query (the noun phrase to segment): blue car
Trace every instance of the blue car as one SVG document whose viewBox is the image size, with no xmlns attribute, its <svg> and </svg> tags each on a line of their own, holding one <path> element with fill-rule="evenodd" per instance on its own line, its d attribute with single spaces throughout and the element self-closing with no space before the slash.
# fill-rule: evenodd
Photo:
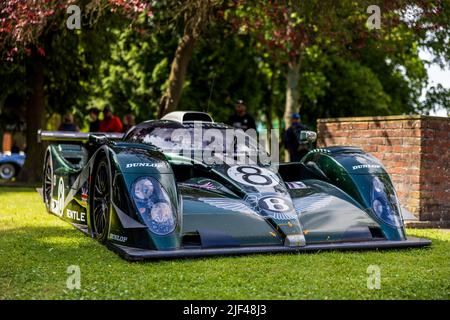
<svg viewBox="0 0 450 320">
<path fill-rule="evenodd" d="M 0 179 L 9 180 L 16 176 L 19 172 L 25 162 L 26 156 L 23 152 L 19 153 L 0 153 Z"/>
</svg>

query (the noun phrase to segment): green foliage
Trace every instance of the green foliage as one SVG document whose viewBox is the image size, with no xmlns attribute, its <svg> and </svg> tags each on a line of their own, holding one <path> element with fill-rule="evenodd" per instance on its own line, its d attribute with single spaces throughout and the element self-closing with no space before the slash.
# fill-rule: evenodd
<svg viewBox="0 0 450 320">
<path fill-rule="evenodd" d="M 383 49 L 378 42 L 369 42 L 363 47 L 358 50 L 354 49 L 351 57 L 339 55 L 320 49 L 316 46 L 307 49 L 301 70 L 301 112 L 305 115 L 304 120 L 313 127 L 317 118 L 324 117 L 363 116 L 407 114 L 417 112 L 421 106 L 420 99 L 421 92 L 428 79 L 423 61 L 419 59 L 415 42 L 402 42 L 397 45 L 402 47 L 403 53 L 396 49 L 392 53 Z"/>
<path fill-rule="evenodd" d="M 189 66 L 186 86 L 180 104 L 180 109 L 186 110 L 190 109 L 208 111 L 212 113 L 217 121 L 225 121 L 234 111 L 234 106 L 237 99 L 244 99 L 249 112 L 253 114 L 263 113 L 263 108 L 267 102 L 265 96 L 267 89 L 267 80 L 258 63 L 259 58 L 253 48 L 249 37 L 230 34 L 225 35 L 215 32 L 210 32 L 210 36 L 199 43 Z"/>
<path fill-rule="evenodd" d="M 207 33 L 206 37 L 197 43 L 195 53 L 189 65 L 187 77 L 185 81 L 183 94 L 179 109 L 184 110 L 210 111 L 218 121 L 226 121 L 234 110 L 234 102 L 238 99 L 244 99 L 250 112 L 262 115 L 264 112 L 263 108 L 267 102 L 268 86 L 269 79 L 268 74 L 271 70 L 262 66 L 262 60 L 253 48 L 249 37 L 237 35 L 230 32 L 222 32 L 220 25 L 214 25 Z M 171 58 L 166 55 L 176 50 L 177 38 L 173 30 L 163 30 L 147 36 L 136 35 L 133 31 L 123 32 L 117 29 L 118 37 L 117 45 L 112 49 L 110 58 L 102 63 L 98 79 L 93 86 L 94 97 L 89 104 L 101 107 L 108 104 L 120 115 L 132 112 L 140 120 L 153 119 L 156 115 L 159 100 L 167 85 Z"/>
<path fill-rule="evenodd" d="M 434 86 L 429 89 L 426 95 L 425 101 L 423 103 L 421 107 L 422 110 L 425 114 L 429 114 L 430 111 L 436 111 L 441 108 L 447 111 L 447 116 L 450 116 L 450 89 L 444 87 L 440 84 L 436 85 L 438 86 Z"/>
<path fill-rule="evenodd" d="M 157 109 L 158 101 L 165 87 L 169 71 L 169 60 L 166 53 L 172 51 L 176 43 L 170 32 L 164 34 L 156 33 L 149 35 L 138 34 L 133 30 L 124 31 L 117 28 L 114 32 L 117 38 L 116 45 L 111 48 L 110 57 L 102 62 L 99 75 L 93 88 L 94 98 L 89 104 L 101 108 L 106 105 L 110 105 L 117 114 L 122 115 L 129 113 L 135 114 L 138 120 L 153 119 Z"/>
<path fill-rule="evenodd" d="M 448 62 L 448 29 L 449 1 L 419 4 L 426 14 L 412 19 L 413 25 L 398 22 L 398 8 L 404 12 L 408 7 L 403 0 L 394 4 L 380 4 L 383 13 L 381 30 L 369 31 L 364 23 L 368 16 L 366 9 L 372 1 L 311 1 L 306 3 L 292 0 L 274 7 L 268 3 L 239 2 L 238 6 L 230 5 L 217 13 L 221 18 L 213 19 L 196 43 L 195 51 L 189 66 L 179 109 L 207 110 L 219 121 L 225 121 L 232 112 L 235 99 L 244 99 L 250 112 L 264 122 L 270 116 L 275 120 L 284 114 L 286 78 L 286 60 L 292 55 L 301 55 L 300 68 L 300 105 L 304 121 L 314 128 L 317 117 L 338 116 L 383 115 L 421 112 L 426 113 L 438 106 L 448 107 L 448 90 L 438 87 L 430 91 L 425 102 L 420 101 L 421 92 L 427 82 L 424 63 L 418 56 L 418 47 L 425 44 L 444 64 Z M 83 17 L 82 31 L 71 31 L 61 27 L 64 15 L 60 11 L 48 21 L 59 28 L 57 32 L 42 33 L 37 40 L 45 53 L 46 101 L 47 118 L 53 114 L 75 111 L 81 127 L 88 107 L 110 105 L 119 116 L 134 113 L 138 121 L 155 118 L 161 97 L 168 85 L 167 81 L 173 56 L 179 39 L 183 33 L 183 15 L 170 13 L 180 4 L 170 1 L 153 3 L 153 16 L 143 13 L 134 17 L 130 26 L 130 16 L 94 11 Z M 27 56 L 24 52 L 13 61 L 2 63 L 0 70 L 0 124 L 9 124 L 23 117 L 25 103 L 29 94 L 27 79 L 27 66 L 33 65 L 33 56 Z M 416 25 L 425 25 L 427 21 L 437 28 L 421 29 Z M 90 1 L 84 0 L 82 13 Z M 95 24 L 88 23 L 90 17 L 95 20 Z"/>
<path fill-rule="evenodd" d="M 67 112 L 74 112 L 78 122 L 82 124 L 86 107 L 90 97 L 91 82 L 95 79 L 100 63 L 108 58 L 111 44 L 114 40 L 114 36 L 111 32 L 111 28 L 120 25 L 120 21 L 117 16 L 112 15 L 105 19 L 99 19 L 96 25 L 83 24 L 82 31 L 62 28 L 57 32 L 42 33 L 38 39 L 44 65 L 46 118 L 50 118 L 54 114 L 63 114 Z M 2 128 L 24 121 L 26 104 L 30 92 L 29 69 L 35 63 L 36 49 L 29 49 L 25 48 L 24 51 L 10 59 L 3 61 L 0 70 L 0 124 Z M 60 12 L 56 17 L 51 18 L 57 21 L 62 22 L 64 17 Z"/>
</svg>

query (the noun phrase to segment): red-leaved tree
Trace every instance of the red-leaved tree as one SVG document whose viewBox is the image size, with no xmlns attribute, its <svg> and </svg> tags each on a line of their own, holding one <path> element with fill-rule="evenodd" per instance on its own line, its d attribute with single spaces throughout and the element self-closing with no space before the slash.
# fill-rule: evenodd
<svg viewBox="0 0 450 320">
<path fill-rule="evenodd" d="M 66 22 L 69 16 L 66 9 L 71 5 L 77 5 L 81 8 L 83 25 L 94 24 L 103 14 L 113 12 L 124 16 L 131 21 L 141 14 L 147 13 L 151 15 L 150 7 L 147 1 L 141 0 L 83 0 L 79 1 L 73 0 L 5 0 L 0 3 L 0 56 L 3 64 L 10 63 L 23 63 L 26 67 L 26 83 L 29 93 L 26 104 L 26 122 L 27 160 L 20 173 L 19 180 L 27 182 L 40 182 L 44 150 L 43 146 L 37 143 L 37 131 L 45 127 L 45 69 L 52 66 L 46 66 L 46 58 L 53 53 L 46 50 L 53 36 L 58 33 L 66 32 Z M 70 64 L 71 56 L 63 57 Z M 79 31 L 83 33 L 83 28 Z"/>
</svg>

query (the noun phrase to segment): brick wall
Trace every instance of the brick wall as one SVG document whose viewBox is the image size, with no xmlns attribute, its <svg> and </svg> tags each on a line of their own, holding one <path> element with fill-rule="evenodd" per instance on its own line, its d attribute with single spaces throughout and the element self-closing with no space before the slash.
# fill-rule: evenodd
<svg viewBox="0 0 450 320">
<path fill-rule="evenodd" d="M 417 225 L 431 226 L 450 227 L 450 171 L 449 167 L 450 157 L 450 118 L 422 116 L 388 116 L 384 117 L 364 117 L 350 118 L 318 119 L 318 147 L 338 145 L 348 145 L 357 146 L 381 160 L 390 174 L 397 191 L 401 204 L 418 217 L 420 221 Z"/>
</svg>

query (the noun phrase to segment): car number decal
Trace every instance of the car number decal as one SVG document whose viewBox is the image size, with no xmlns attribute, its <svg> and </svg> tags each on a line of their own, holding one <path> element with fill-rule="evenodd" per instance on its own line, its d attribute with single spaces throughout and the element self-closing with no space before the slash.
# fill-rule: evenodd
<svg viewBox="0 0 450 320">
<path fill-rule="evenodd" d="M 58 185 L 58 196 L 56 212 L 55 212 L 58 216 L 62 217 L 63 216 L 64 208 L 64 189 L 65 189 L 64 185 L 64 181 L 62 177 L 60 177 Z"/>
<path fill-rule="evenodd" d="M 271 171 L 267 169 L 255 166 L 247 165 L 243 165 L 241 166 L 234 166 L 230 167 L 227 171 L 227 175 L 232 179 L 237 182 L 245 185 L 252 186 L 258 189 L 258 187 L 264 188 L 267 187 L 273 187 L 279 184 L 279 179 L 276 174 Z"/>
</svg>

